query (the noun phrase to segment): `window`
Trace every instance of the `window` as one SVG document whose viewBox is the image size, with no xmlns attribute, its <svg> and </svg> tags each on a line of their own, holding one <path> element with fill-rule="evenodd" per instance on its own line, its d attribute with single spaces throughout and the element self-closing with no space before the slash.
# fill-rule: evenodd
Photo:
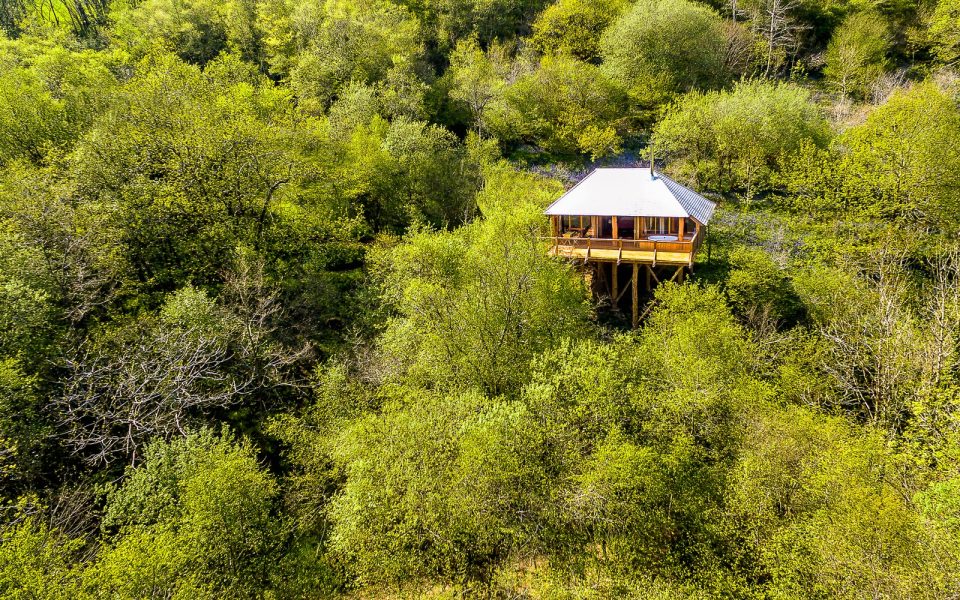
<svg viewBox="0 0 960 600">
<path fill-rule="evenodd" d="M 679 221 L 677 218 L 663 217 L 644 217 L 644 233 L 651 235 L 662 235 L 677 234 Z"/>
<path fill-rule="evenodd" d="M 570 233 L 578 237 L 583 236 L 590 225 L 590 217 L 574 215 L 563 215 L 561 218 L 561 233 Z"/>
</svg>

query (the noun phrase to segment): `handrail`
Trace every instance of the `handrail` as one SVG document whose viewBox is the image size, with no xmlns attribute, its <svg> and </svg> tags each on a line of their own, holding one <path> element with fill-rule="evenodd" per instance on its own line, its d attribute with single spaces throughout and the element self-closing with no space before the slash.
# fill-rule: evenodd
<svg viewBox="0 0 960 600">
<path fill-rule="evenodd" d="M 553 236 L 541 237 L 542 240 L 552 242 L 553 245 L 564 245 L 578 247 L 584 247 L 589 250 L 600 249 L 602 245 L 609 245 L 609 248 L 621 251 L 625 248 L 629 250 L 641 248 L 648 251 L 671 252 L 669 251 L 696 252 L 702 237 L 698 231 L 691 239 L 664 241 L 646 239 L 618 238 L 576 237 Z M 683 246 L 684 250 L 677 250 L 675 246 Z"/>
</svg>

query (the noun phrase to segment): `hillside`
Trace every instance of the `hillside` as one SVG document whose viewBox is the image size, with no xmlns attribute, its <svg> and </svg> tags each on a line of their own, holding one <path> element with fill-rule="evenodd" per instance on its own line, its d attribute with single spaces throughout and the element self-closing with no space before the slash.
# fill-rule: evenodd
<svg viewBox="0 0 960 600">
<path fill-rule="evenodd" d="M 0 599 L 285 598 L 958 598 L 960 586 L 960 1 L 823 0 L 0 0 Z M 647 166 L 652 156 L 659 171 L 717 204 L 692 268 L 644 296 L 639 325 L 598 290 L 586 261 L 549 256 L 546 238 L 559 234 L 543 210 L 597 166 Z"/>
</svg>

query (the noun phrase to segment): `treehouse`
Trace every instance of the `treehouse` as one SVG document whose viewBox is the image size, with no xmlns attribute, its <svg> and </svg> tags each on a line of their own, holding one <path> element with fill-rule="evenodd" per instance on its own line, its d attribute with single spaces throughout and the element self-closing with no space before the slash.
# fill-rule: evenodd
<svg viewBox="0 0 960 600">
<path fill-rule="evenodd" d="M 706 229 L 716 204 L 651 168 L 602 168 L 595 170 L 548 207 L 545 212 L 551 219 L 550 253 L 555 256 L 581 260 L 592 267 L 594 290 L 608 293 L 613 307 L 618 307 L 627 289 L 632 290 L 632 312 L 634 326 L 639 321 L 639 275 L 643 270 L 645 291 L 666 278 L 682 281 L 686 270 L 692 270 L 697 252 L 706 236 Z M 620 281 L 628 281 L 621 290 Z"/>
</svg>

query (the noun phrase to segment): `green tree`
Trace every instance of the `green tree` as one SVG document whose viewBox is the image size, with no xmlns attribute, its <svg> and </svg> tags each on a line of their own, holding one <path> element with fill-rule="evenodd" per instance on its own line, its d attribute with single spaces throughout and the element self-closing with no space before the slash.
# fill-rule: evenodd
<svg viewBox="0 0 960 600">
<path fill-rule="evenodd" d="M 620 130 L 627 99 L 623 90 L 597 67 L 566 56 L 547 57 L 542 59 L 537 69 L 527 75 L 520 77 L 505 90 L 502 101 L 489 104 L 485 109 L 483 119 L 493 134 L 502 142 L 525 142 L 535 144 L 548 152 L 561 155 L 588 154 L 595 158 L 618 152 L 621 146 Z"/>
<path fill-rule="evenodd" d="M 281 532 L 271 514 L 278 487 L 273 478 L 262 470 L 249 444 L 236 441 L 226 432 L 219 436 L 207 429 L 167 442 L 157 441 L 147 447 L 142 465 L 128 468 L 125 481 L 109 494 L 103 526 L 111 541 L 84 579 L 91 590 L 108 591 L 121 597 L 187 597 L 203 588 L 228 597 L 251 597 L 259 595 L 268 585 L 268 577 L 275 563 Z"/>
<path fill-rule="evenodd" d="M 345 557 L 362 583 L 405 583 L 427 576 L 463 584 L 489 581 L 495 567 L 526 545 L 536 522 L 526 517 L 543 502 L 543 472 L 536 458 L 537 440 L 531 417 L 520 404 L 486 399 L 477 392 L 448 397 L 412 392 L 380 413 L 359 419 L 338 436 L 333 457 L 344 473 L 347 481 L 330 506 L 332 551 Z"/>
<path fill-rule="evenodd" d="M 601 2 L 589 2 L 582 0 L 561 0 L 551 5 L 539 15 L 533 25 L 533 34 L 530 41 L 544 54 L 568 54 L 578 59 L 598 64 L 601 58 L 600 47 L 600 38 L 607 28 L 628 4 L 620 0 L 605 0 Z"/>
<path fill-rule="evenodd" d="M 83 539 L 71 539 L 54 530 L 50 529 L 34 517 L 27 517 L 22 522 L 10 524 L 0 528 L 0 596 L 13 599 L 58 600 L 78 596 L 80 570 L 76 568 L 74 562 L 83 543 Z"/>
<path fill-rule="evenodd" d="M 929 20 L 929 35 L 933 44 L 935 55 L 940 62 L 946 65 L 955 65 L 960 56 L 960 4 L 955 0 L 939 0 Z"/>
<path fill-rule="evenodd" d="M 541 208 L 556 192 L 555 186 L 545 185 L 534 176 L 517 173 L 508 167 L 496 167 L 488 176 L 479 204 L 485 218 L 450 232 L 415 231 L 403 242 L 374 256 L 373 265 L 387 306 L 394 311 L 379 343 L 385 360 L 395 375 L 417 384 L 450 387 L 476 386 L 494 393 L 510 392 L 524 379 L 525 366 L 537 352 L 567 336 L 582 334 L 588 312 L 584 284 L 568 267 L 548 257 L 538 237 L 543 226 Z"/>
<path fill-rule="evenodd" d="M 77 138 L 107 106 L 109 95 L 116 85 L 116 80 L 108 69 L 108 61 L 101 53 L 62 46 L 44 40 L 22 39 L 16 41 L 0 40 L 0 146 L 0 166 L 14 159 L 23 158 L 38 162 L 51 150 L 70 147 Z"/>
<path fill-rule="evenodd" d="M 870 87 L 883 72 L 886 66 L 886 55 L 889 48 L 891 36 L 885 19 L 880 15 L 868 12 L 859 12 L 847 17 L 835 31 L 826 51 L 824 74 L 839 91 L 842 96 L 852 95 L 859 98 L 867 97 Z"/>
<path fill-rule="evenodd" d="M 385 79 L 392 68 L 415 65 L 420 61 L 423 51 L 422 33 L 419 21 L 404 7 L 393 3 L 356 3 L 345 0 L 326 3 L 307 3 L 297 8 L 293 16 L 293 36 L 301 50 L 295 55 L 290 71 L 290 86 L 297 95 L 304 110 L 319 114 L 327 109 L 341 88 L 353 81 L 372 83 Z"/>
<path fill-rule="evenodd" d="M 148 0 L 141 2 L 122 1 L 113 4 L 111 13 L 113 24 L 109 35 L 114 43 L 126 49 L 138 58 L 160 47 L 170 47 L 185 61 L 202 65 L 214 59 L 222 52 L 234 52 L 253 62 L 260 59 L 260 33 L 256 26 L 256 3 L 252 0 L 230 0 L 226 2 L 213 2 L 209 0 Z"/>
<path fill-rule="evenodd" d="M 823 147 L 829 138 L 829 129 L 822 111 L 812 102 L 809 92 L 793 85 L 757 81 L 739 84 L 731 91 L 694 93 L 677 100 L 654 129 L 653 143 L 658 152 L 670 156 L 671 169 L 683 177 L 695 180 L 701 188 L 729 191 L 740 188 L 749 198 L 769 187 L 772 174 L 778 169 L 783 158 L 791 156 L 807 142 Z"/>
<path fill-rule="evenodd" d="M 845 186 L 856 203 L 872 215 L 900 218 L 932 229 L 953 232 L 959 229 L 956 189 L 960 186 L 960 150 L 954 140 L 960 140 L 960 112 L 949 95 L 929 82 L 894 94 L 887 102 L 870 113 L 862 125 L 849 129 L 837 140 L 845 165 Z"/>
<path fill-rule="evenodd" d="M 724 67 L 724 38 L 721 18 L 711 8 L 685 0 L 641 0 L 625 11 L 606 31 L 601 40 L 604 72 L 630 92 L 632 97 L 642 106 L 649 107 L 665 102 L 677 94 L 698 89 L 713 89 L 729 81 L 731 75 Z M 689 44 L 695 38 L 698 44 Z"/>
</svg>

